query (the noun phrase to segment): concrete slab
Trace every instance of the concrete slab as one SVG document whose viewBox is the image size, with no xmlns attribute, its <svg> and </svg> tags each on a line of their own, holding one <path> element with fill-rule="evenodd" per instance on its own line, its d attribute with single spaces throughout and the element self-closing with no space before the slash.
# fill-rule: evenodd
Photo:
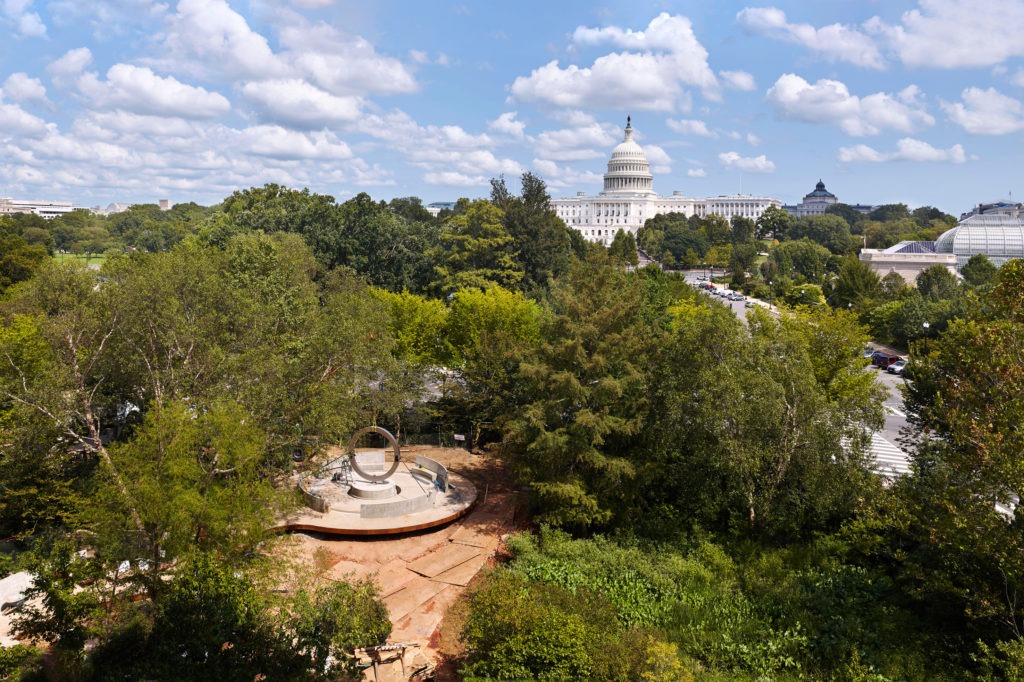
<svg viewBox="0 0 1024 682">
<path fill-rule="evenodd" d="M 449 586 L 443 583 L 437 583 L 422 577 L 417 577 L 408 583 L 400 590 L 390 595 L 383 600 L 389 611 L 392 624 L 396 623 L 436 594 Z"/>
<path fill-rule="evenodd" d="M 475 547 L 460 545 L 450 545 L 448 549 L 430 554 L 408 565 L 409 569 L 426 577 L 431 578 L 463 563 L 480 554 L 480 549 Z"/>
<path fill-rule="evenodd" d="M 462 587 L 467 586 L 474 576 L 481 570 L 488 560 L 488 554 L 482 553 L 459 565 L 445 571 L 437 575 L 433 579 L 434 581 Z"/>
</svg>

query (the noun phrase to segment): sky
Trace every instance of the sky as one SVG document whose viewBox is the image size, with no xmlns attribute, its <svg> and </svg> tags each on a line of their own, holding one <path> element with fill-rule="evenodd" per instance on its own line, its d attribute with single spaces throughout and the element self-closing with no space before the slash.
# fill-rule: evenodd
<svg viewBox="0 0 1024 682">
<path fill-rule="evenodd" d="M 521 173 L 531 171 L 545 180 L 553 197 L 599 193 L 610 150 L 622 139 L 627 114 L 651 164 L 655 191 L 701 198 L 736 193 L 771 196 L 796 204 L 821 179 L 843 203 L 930 205 L 957 216 L 979 203 L 1024 197 L 1019 181 L 1024 113 L 1024 0 L 780 0 L 761 4 L 729 1 L 447 0 L 0 0 L 0 198 L 71 201 L 89 207 L 115 202 L 215 204 L 238 189 L 275 183 L 347 199 L 363 191 L 378 200 L 417 195 L 426 203 L 488 196 L 490 179 L 503 175 L 514 192 Z"/>
</svg>

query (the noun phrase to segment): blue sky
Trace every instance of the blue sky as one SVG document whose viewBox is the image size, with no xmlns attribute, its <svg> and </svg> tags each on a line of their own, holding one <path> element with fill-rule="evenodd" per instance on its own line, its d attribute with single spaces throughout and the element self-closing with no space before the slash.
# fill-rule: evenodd
<svg viewBox="0 0 1024 682">
<path fill-rule="evenodd" d="M 702 197 L 741 192 L 796 202 L 820 179 L 844 202 L 932 205 L 957 215 L 980 202 L 1024 196 L 1018 182 L 1024 109 L 1024 0 L 820 0 L 816 2 L 587 1 L 257 0 L 0 0 L 0 196 L 74 201 L 85 206 L 119 202 L 217 202 L 236 189 L 273 182 L 345 198 L 364 191 L 376 199 L 419 195 L 425 203 L 488 195 L 488 180 L 503 173 L 515 189 L 520 172 L 530 169 L 545 179 L 554 197 L 598 192 L 610 149 L 619 142 L 627 113 L 653 167 L 656 191 Z"/>
</svg>

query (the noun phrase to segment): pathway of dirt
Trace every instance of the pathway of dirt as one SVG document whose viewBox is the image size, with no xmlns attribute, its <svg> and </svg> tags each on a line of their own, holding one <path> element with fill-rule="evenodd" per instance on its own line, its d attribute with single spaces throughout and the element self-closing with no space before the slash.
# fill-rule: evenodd
<svg viewBox="0 0 1024 682">
<path fill-rule="evenodd" d="M 508 478 L 497 460 L 489 456 L 473 455 L 461 449 L 422 448 L 417 451 L 442 463 L 450 469 L 471 479 L 478 488 L 478 501 L 473 511 L 455 523 L 437 530 L 398 537 L 364 538 L 340 538 L 312 533 L 293 534 L 294 548 L 299 556 L 317 560 L 326 571 L 326 578 L 338 580 L 372 577 L 380 587 L 382 597 L 389 610 L 393 629 L 388 642 L 417 644 L 432 660 L 437 661 L 437 651 L 431 648 L 431 640 L 446 612 L 473 578 L 497 552 L 503 537 L 514 529 L 516 499 Z"/>
</svg>

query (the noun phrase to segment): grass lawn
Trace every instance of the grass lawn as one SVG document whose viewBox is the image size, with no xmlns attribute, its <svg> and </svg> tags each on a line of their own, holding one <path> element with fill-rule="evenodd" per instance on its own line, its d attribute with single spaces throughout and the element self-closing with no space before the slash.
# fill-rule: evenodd
<svg viewBox="0 0 1024 682">
<path fill-rule="evenodd" d="M 53 256 L 55 260 L 61 263 L 72 261 L 82 262 L 87 265 L 102 265 L 106 259 L 106 254 L 91 254 L 88 258 L 84 255 L 68 253 L 58 253 Z"/>
</svg>

